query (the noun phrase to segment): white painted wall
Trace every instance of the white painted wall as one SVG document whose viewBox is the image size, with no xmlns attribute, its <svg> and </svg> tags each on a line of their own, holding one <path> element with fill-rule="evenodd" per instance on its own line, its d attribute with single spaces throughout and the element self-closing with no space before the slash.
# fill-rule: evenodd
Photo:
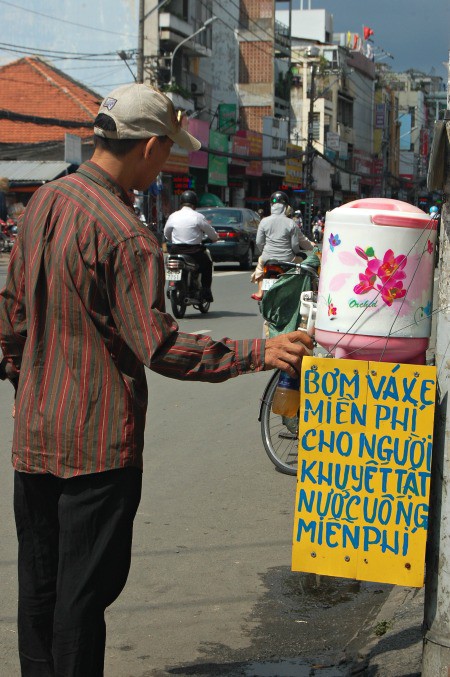
<svg viewBox="0 0 450 677">
<path fill-rule="evenodd" d="M 292 12 L 292 23 L 291 34 L 293 38 L 304 38 L 310 40 L 316 40 L 322 42 L 326 42 L 326 33 L 333 34 L 333 15 L 323 9 L 307 10 L 300 10 L 294 9 Z M 276 10 L 276 19 L 285 25 L 289 25 L 289 10 Z"/>
</svg>

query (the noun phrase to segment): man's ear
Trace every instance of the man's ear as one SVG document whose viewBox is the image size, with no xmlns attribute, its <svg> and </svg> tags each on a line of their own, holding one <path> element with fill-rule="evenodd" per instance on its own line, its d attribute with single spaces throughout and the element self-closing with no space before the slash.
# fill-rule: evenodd
<svg viewBox="0 0 450 677">
<path fill-rule="evenodd" d="M 154 136 L 149 139 L 145 142 L 143 152 L 145 159 L 147 159 L 150 157 L 152 150 L 154 144 L 156 143 L 157 137 Z"/>
</svg>

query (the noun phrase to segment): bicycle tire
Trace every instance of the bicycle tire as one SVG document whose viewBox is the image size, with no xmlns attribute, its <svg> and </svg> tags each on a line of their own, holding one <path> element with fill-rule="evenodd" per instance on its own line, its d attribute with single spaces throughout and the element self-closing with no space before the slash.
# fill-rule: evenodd
<svg viewBox="0 0 450 677">
<path fill-rule="evenodd" d="M 272 412 L 272 404 L 280 372 L 275 371 L 266 387 L 262 404 L 260 420 L 263 445 L 268 456 L 278 470 L 287 475 L 296 476 L 298 464 L 298 441 L 299 419 L 298 415 L 295 419 L 287 419 Z M 319 275 L 310 273 L 311 291 L 318 292 Z"/>
<path fill-rule="evenodd" d="M 272 404 L 274 395 L 278 381 L 279 371 L 275 371 L 270 380 L 266 389 L 264 398 L 261 409 L 261 431 L 264 448 L 269 458 L 279 471 L 285 474 L 294 476 L 297 474 L 298 458 L 298 418 L 297 421 L 297 432 L 295 433 L 285 425 L 286 421 L 283 417 L 272 412 Z M 294 419 L 289 419 L 289 421 L 294 421 Z"/>
</svg>

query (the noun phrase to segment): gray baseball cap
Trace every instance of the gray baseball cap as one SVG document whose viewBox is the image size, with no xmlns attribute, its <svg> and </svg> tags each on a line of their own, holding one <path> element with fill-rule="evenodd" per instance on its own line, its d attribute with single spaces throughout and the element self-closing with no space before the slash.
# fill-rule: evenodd
<svg viewBox="0 0 450 677">
<path fill-rule="evenodd" d="M 183 129 L 175 111 L 172 101 L 163 93 L 145 84 L 133 83 L 118 87 L 105 97 L 101 104 L 98 112 L 109 116 L 115 121 L 116 131 L 103 130 L 99 127 L 94 126 L 94 134 L 105 138 L 118 139 L 140 139 L 166 135 L 181 147 L 193 151 L 200 150 L 201 142 Z"/>
</svg>

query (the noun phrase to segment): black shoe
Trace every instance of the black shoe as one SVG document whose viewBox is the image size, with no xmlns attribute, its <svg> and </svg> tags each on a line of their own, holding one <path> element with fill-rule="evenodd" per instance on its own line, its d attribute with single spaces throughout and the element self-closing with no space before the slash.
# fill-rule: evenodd
<svg viewBox="0 0 450 677">
<path fill-rule="evenodd" d="M 209 302 L 213 302 L 214 299 L 213 298 L 212 293 L 210 288 L 205 288 L 207 287 L 203 288 L 201 293 L 203 301 Z"/>
</svg>

